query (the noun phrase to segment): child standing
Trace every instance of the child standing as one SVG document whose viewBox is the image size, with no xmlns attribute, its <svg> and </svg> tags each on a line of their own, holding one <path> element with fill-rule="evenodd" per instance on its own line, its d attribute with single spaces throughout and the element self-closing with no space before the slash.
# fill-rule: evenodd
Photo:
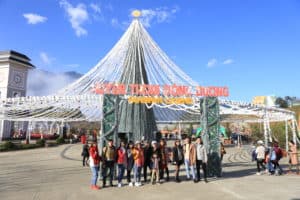
<svg viewBox="0 0 300 200">
<path fill-rule="evenodd" d="M 151 183 L 154 184 L 154 175 L 156 178 L 156 184 L 160 183 L 159 182 L 159 158 L 157 154 L 158 153 L 153 153 L 152 158 L 152 172 L 151 179 Z"/>
</svg>

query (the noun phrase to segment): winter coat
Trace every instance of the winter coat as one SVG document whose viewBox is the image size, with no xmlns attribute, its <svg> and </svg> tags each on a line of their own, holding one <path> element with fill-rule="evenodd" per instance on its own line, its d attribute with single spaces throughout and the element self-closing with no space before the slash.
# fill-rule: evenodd
<svg viewBox="0 0 300 200">
<path fill-rule="evenodd" d="M 257 159 L 259 159 L 264 160 L 265 158 L 265 147 L 260 145 L 260 146 L 257 147 L 255 151 L 256 155 L 257 155 Z"/>
<path fill-rule="evenodd" d="M 167 147 L 161 147 L 160 150 L 161 155 L 160 156 L 161 160 L 160 161 L 161 168 L 163 169 L 167 167 L 169 159 L 169 156 Z"/>
<path fill-rule="evenodd" d="M 299 164 L 298 163 L 297 150 L 296 145 L 292 145 L 290 148 L 289 157 L 290 155 L 290 164 L 295 165 Z"/>
<path fill-rule="evenodd" d="M 208 157 L 207 159 L 207 154 L 205 146 L 201 144 L 197 144 L 196 147 L 197 160 L 201 160 L 205 163 L 207 163 Z"/>
<path fill-rule="evenodd" d="M 88 157 L 89 157 L 89 147 L 86 143 L 85 145 L 84 143 L 82 151 L 81 156 Z"/>
<path fill-rule="evenodd" d="M 117 164 L 124 164 L 122 165 L 127 166 L 127 153 L 125 147 L 124 149 L 120 148 L 118 148 L 117 151 Z"/>
<path fill-rule="evenodd" d="M 99 155 L 98 148 L 96 146 L 92 146 L 91 148 L 90 146 L 89 153 L 90 157 L 89 158 L 90 164 L 89 162 L 90 167 L 98 167 L 101 159 Z"/>
<path fill-rule="evenodd" d="M 150 164 L 151 163 L 151 159 L 152 157 L 153 151 L 152 147 L 147 147 L 143 149 L 144 151 L 144 156 L 145 164 Z"/>
<path fill-rule="evenodd" d="M 185 161 L 184 160 L 184 156 L 183 147 L 180 145 L 176 147 L 173 147 L 172 151 L 173 153 L 173 162 L 177 163 Z M 181 159 L 179 159 L 179 152 L 181 155 Z"/>
<path fill-rule="evenodd" d="M 195 145 L 191 143 L 190 145 L 189 143 L 189 149 L 187 149 L 187 144 L 184 144 L 183 148 L 184 154 L 188 151 L 189 151 L 189 160 L 190 166 L 197 164 L 196 163 L 196 150 Z M 185 159 L 187 159 L 186 157 Z"/>
<path fill-rule="evenodd" d="M 127 162 L 127 170 L 132 170 L 134 163 L 133 154 L 132 153 L 133 149 L 128 149 L 126 150 Z"/>
<path fill-rule="evenodd" d="M 132 153 L 133 154 L 134 164 L 139 167 L 142 167 L 144 164 L 144 154 L 143 149 L 139 149 L 135 148 Z"/>
</svg>

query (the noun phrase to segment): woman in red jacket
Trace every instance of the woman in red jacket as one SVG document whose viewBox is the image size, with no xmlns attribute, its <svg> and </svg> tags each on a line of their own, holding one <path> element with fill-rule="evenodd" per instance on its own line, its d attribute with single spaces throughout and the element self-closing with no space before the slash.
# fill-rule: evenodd
<svg viewBox="0 0 300 200">
<path fill-rule="evenodd" d="M 121 141 L 120 146 L 117 150 L 117 157 L 118 173 L 118 187 L 122 187 L 122 181 L 124 174 L 125 169 L 127 166 L 127 160 L 126 145 L 124 141 Z"/>
<path fill-rule="evenodd" d="M 99 190 L 101 188 L 95 184 L 97 184 L 98 175 L 99 171 L 100 158 L 98 148 L 96 142 L 94 142 L 91 145 L 90 149 L 89 147 L 89 156 L 90 154 L 89 161 L 90 161 L 89 163 L 92 173 L 91 184 L 91 188 L 95 190 Z"/>
</svg>

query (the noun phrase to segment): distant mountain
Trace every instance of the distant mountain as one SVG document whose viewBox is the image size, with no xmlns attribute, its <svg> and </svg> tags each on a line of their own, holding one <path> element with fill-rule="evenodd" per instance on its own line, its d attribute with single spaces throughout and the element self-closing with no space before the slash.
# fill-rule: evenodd
<svg viewBox="0 0 300 200">
<path fill-rule="evenodd" d="M 83 75 L 79 73 L 74 71 L 70 71 L 61 73 L 55 73 L 43 70 L 37 69 L 36 69 L 29 72 L 27 86 L 27 95 L 30 96 L 44 96 L 56 93 L 56 92 L 69 84 L 73 82 L 82 76 Z"/>
</svg>

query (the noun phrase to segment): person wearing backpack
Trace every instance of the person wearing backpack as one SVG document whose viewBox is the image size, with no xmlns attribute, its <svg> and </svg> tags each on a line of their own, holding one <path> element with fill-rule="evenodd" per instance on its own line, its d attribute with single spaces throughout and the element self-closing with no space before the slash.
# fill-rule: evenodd
<svg viewBox="0 0 300 200">
<path fill-rule="evenodd" d="M 273 148 L 276 154 L 276 160 L 272 161 L 272 162 L 274 166 L 275 174 L 277 174 L 277 171 L 280 176 L 283 172 L 283 171 L 280 165 L 279 166 L 279 162 L 282 157 L 283 156 L 282 151 L 277 142 L 275 142 Z"/>
<path fill-rule="evenodd" d="M 111 140 L 108 140 L 108 144 L 105 148 L 104 146 L 102 153 L 103 161 L 102 167 L 103 185 L 104 188 L 106 185 L 107 173 L 109 169 L 110 186 L 113 187 L 113 179 L 114 171 L 115 161 L 117 157 L 116 150 L 115 146 L 113 144 L 113 140 L 109 139 Z"/>
</svg>

